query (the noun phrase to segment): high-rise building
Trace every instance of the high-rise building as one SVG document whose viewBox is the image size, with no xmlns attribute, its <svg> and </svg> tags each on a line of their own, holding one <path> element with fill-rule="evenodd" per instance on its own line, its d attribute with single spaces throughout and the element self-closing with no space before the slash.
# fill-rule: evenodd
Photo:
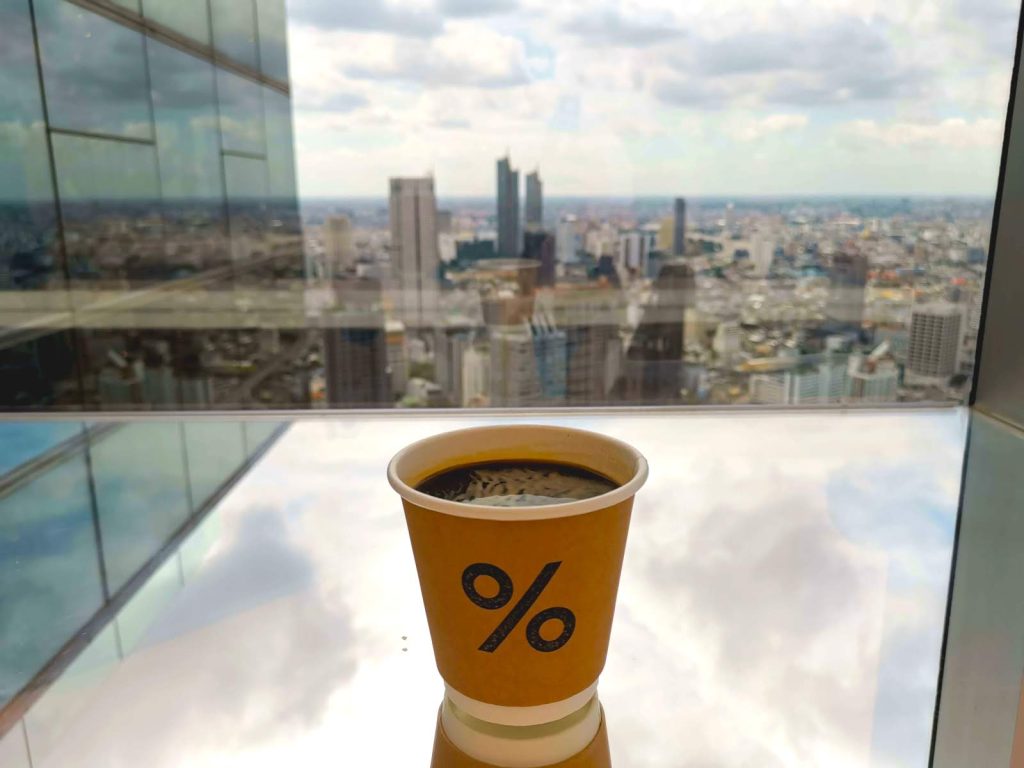
<svg viewBox="0 0 1024 768">
<path fill-rule="evenodd" d="M 326 404 L 330 407 L 384 407 L 393 403 L 391 380 L 388 370 L 387 332 L 382 304 L 381 283 L 375 279 L 351 277 L 334 283 L 339 297 L 340 308 L 326 318 L 323 332 L 324 364 L 326 383 Z"/>
<path fill-rule="evenodd" d="M 346 215 L 328 217 L 324 224 L 323 231 L 324 249 L 328 278 L 354 270 L 356 257 L 351 221 Z"/>
<path fill-rule="evenodd" d="M 913 377 L 938 380 L 947 378 L 956 373 L 964 329 L 964 310 L 962 306 L 948 303 L 914 305 L 912 309 L 907 364 L 907 372 Z"/>
<path fill-rule="evenodd" d="M 541 262 L 537 274 L 537 286 L 542 287 L 554 286 L 556 279 L 555 244 L 555 239 L 551 234 L 541 231 L 526 231 L 524 238 L 524 258 Z"/>
<path fill-rule="evenodd" d="M 685 228 L 686 216 L 686 203 L 684 198 L 675 198 L 674 205 L 673 235 L 672 244 L 672 254 L 675 256 L 685 256 L 686 252 L 686 232 Z"/>
<path fill-rule="evenodd" d="M 827 323 L 833 331 L 860 332 L 863 320 L 868 264 L 867 257 L 857 252 L 842 251 L 833 255 L 830 270 L 830 285 L 825 313 Z"/>
<path fill-rule="evenodd" d="M 508 156 L 497 161 L 497 211 L 498 233 L 498 254 L 506 258 L 515 258 L 519 256 L 521 242 L 519 212 L 519 172 L 511 168 Z"/>
<path fill-rule="evenodd" d="M 438 325 L 434 333 L 434 359 L 435 381 L 439 386 L 447 403 L 455 407 L 463 406 L 465 401 L 464 378 L 465 358 L 473 343 L 475 326 L 467 317 Z"/>
<path fill-rule="evenodd" d="M 386 320 L 385 325 L 387 368 L 387 373 L 390 389 L 390 395 L 392 400 L 399 398 L 405 393 L 409 377 L 409 357 L 406 332 L 404 324 L 398 320 Z"/>
<path fill-rule="evenodd" d="M 556 249 L 557 261 L 562 264 L 574 262 L 580 249 L 580 236 L 577 230 L 577 216 L 570 214 L 564 214 L 559 219 L 556 230 Z"/>
<path fill-rule="evenodd" d="M 620 233 L 618 242 L 617 269 L 624 280 L 633 277 L 642 277 L 646 275 L 650 254 L 656 249 L 657 241 L 657 231 L 650 229 L 631 229 Z"/>
<path fill-rule="evenodd" d="M 543 186 L 538 170 L 527 174 L 526 179 L 525 222 L 527 232 L 539 230 L 543 225 Z"/>
<path fill-rule="evenodd" d="M 815 405 L 839 403 L 845 396 L 848 384 L 848 367 L 846 358 L 836 355 L 821 355 L 820 359 L 804 361 L 791 369 L 770 373 L 752 374 L 749 383 L 751 402 L 759 404 L 780 405 Z"/>
<path fill-rule="evenodd" d="M 466 407 L 484 407 L 490 404 L 489 394 L 490 390 L 489 376 L 490 370 L 490 357 L 488 349 L 482 349 L 472 346 L 465 351 L 463 358 L 462 379 L 461 391 L 463 396 L 460 405 Z"/>
<path fill-rule="evenodd" d="M 624 398 L 629 402 L 644 403 L 672 403 L 679 399 L 684 361 L 684 327 L 685 309 L 694 306 L 696 288 L 694 271 L 679 259 L 664 263 L 641 310 L 640 320 L 627 349 Z"/>
<path fill-rule="evenodd" d="M 390 183 L 390 223 L 392 258 L 398 287 L 397 306 L 398 315 L 408 327 L 418 328 L 433 327 L 439 301 L 440 283 L 440 260 L 438 247 L 437 212 L 433 177 L 418 178 L 391 178 Z"/>
<path fill-rule="evenodd" d="M 556 405 L 564 402 L 566 391 L 566 334 L 555 327 L 550 319 L 539 313 L 529 321 L 518 325 L 492 327 L 490 339 L 490 405 L 498 407 L 517 407 L 533 405 Z"/>
<path fill-rule="evenodd" d="M 894 402 L 897 398 L 899 378 L 899 368 L 889 352 L 889 343 L 883 342 L 867 356 L 858 353 L 850 355 L 848 367 L 848 398 L 851 402 L 870 403 Z"/>
</svg>

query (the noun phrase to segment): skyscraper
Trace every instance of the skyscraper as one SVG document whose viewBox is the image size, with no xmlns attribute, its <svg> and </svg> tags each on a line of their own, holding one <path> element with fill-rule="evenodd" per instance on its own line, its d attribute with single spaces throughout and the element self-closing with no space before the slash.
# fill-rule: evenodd
<svg viewBox="0 0 1024 768">
<path fill-rule="evenodd" d="M 392 404 L 391 383 L 388 373 L 388 350 L 380 280 L 350 277 L 335 283 L 341 309 L 328 318 L 323 337 L 327 404 L 332 407 L 384 407 Z"/>
<path fill-rule="evenodd" d="M 353 239 L 351 222 L 348 216 L 331 216 L 324 223 L 323 234 L 327 277 L 331 277 L 354 269 L 356 256 Z"/>
<path fill-rule="evenodd" d="M 539 230 L 543 223 L 543 185 L 538 171 L 534 171 L 526 176 L 525 224 L 527 232 Z"/>
<path fill-rule="evenodd" d="M 627 349 L 625 379 L 625 397 L 628 402 L 649 403 L 669 403 L 677 401 L 682 383 L 682 372 L 684 361 L 684 318 L 686 309 L 695 303 L 695 274 L 689 266 L 677 260 L 663 264 L 656 279 L 650 296 L 641 309 L 641 318 Z"/>
<path fill-rule="evenodd" d="M 685 238 L 685 226 L 686 204 L 684 198 L 675 198 L 674 205 L 673 237 L 672 248 L 672 252 L 674 256 L 685 256 L 686 247 Z"/>
<path fill-rule="evenodd" d="M 963 307 L 948 303 L 916 305 L 912 308 L 907 368 L 908 373 L 913 377 L 939 380 L 947 378 L 957 372 L 958 358 L 964 331 L 964 318 Z"/>
<path fill-rule="evenodd" d="M 863 321 L 863 317 L 868 265 L 867 257 L 859 253 L 843 251 L 833 255 L 830 274 L 830 287 L 825 312 L 828 325 L 834 330 L 853 332 L 859 332 Z"/>
<path fill-rule="evenodd" d="M 520 250 L 519 195 L 519 172 L 511 168 L 508 156 L 497 161 L 497 209 L 498 231 L 498 255 L 508 258 L 515 258 L 519 256 Z"/>
<path fill-rule="evenodd" d="M 433 177 L 419 178 L 391 178 L 390 183 L 390 220 L 392 259 L 398 285 L 398 314 L 408 327 L 419 328 L 432 326 L 439 299 L 440 284 L 436 202 Z"/>
<path fill-rule="evenodd" d="M 577 231 L 577 216 L 570 214 L 565 214 L 559 219 L 556 231 L 556 249 L 557 261 L 563 264 L 575 261 L 580 245 L 580 237 Z"/>
<path fill-rule="evenodd" d="M 526 231 L 524 238 L 524 258 L 539 261 L 540 265 L 537 275 L 537 285 L 541 287 L 553 286 L 556 280 L 555 247 L 555 238 L 545 231 Z"/>
</svg>

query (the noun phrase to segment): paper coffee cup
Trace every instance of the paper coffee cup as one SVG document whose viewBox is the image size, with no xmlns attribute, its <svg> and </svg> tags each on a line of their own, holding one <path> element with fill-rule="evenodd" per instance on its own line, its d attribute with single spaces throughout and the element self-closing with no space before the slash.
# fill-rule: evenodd
<svg viewBox="0 0 1024 768">
<path fill-rule="evenodd" d="M 595 696 L 580 711 L 554 723 L 523 727 L 495 725 L 478 720 L 459 710 L 447 698 L 441 708 L 436 728 L 431 768 L 610 768 L 611 764 L 604 713 Z"/>
<path fill-rule="evenodd" d="M 417 442 L 395 455 L 388 468 L 389 481 L 402 497 L 437 665 L 452 701 L 472 716 L 498 724 L 527 725 L 554 721 L 577 711 L 591 698 L 606 657 L 633 497 L 647 477 L 647 462 L 637 450 L 611 437 L 565 427 L 508 425 L 454 431 Z M 491 461 L 535 461 L 568 464 L 598 472 L 619 486 L 612 491 L 592 498 L 545 506 L 495 507 L 443 500 L 415 490 L 422 481 L 450 468 Z"/>
</svg>

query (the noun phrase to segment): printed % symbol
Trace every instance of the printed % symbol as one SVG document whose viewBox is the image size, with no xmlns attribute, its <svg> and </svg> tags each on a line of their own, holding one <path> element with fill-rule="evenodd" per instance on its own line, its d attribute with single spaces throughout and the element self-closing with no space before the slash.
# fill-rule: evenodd
<svg viewBox="0 0 1024 768">
<path fill-rule="evenodd" d="M 514 589 L 512 579 L 504 570 L 490 563 L 475 563 L 467 566 L 462 575 L 462 587 L 467 597 L 476 605 L 487 610 L 497 610 L 506 606 L 512 598 Z M 540 611 L 531 618 L 526 627 L 526 637 L 531 647 L 540 652 L 552 652 L 558 650 L 568 642 L 574 632 L 576 619 L 572 611 L 564 607 L 552 607 Z M 521 621 L 560 567 L 561 561 L 546 564 L 523 595 L 488 638 L 480 645 L 478 650 L 493 653 Z M 485 597 L 476 589 L 476 580 L 482 576 L 490 577 L 498 584 L 498 593 L 492 597 Z M 561 634 L 553 640 L 543 639 L 540 631 L 544 624 L 551 620 L 559 620 L 563 626 Z"/>
</svg>

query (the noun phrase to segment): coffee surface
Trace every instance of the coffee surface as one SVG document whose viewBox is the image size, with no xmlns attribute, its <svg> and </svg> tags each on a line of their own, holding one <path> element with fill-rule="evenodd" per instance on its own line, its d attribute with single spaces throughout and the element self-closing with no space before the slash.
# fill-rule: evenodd
<svg viewBox="0 0 1024 768">
<path fill-rule="evenodd" d="M 490 462 L 456 467 L 433 476 L 419 485 L 417 490 L 439 498 L 456 502 L 505 507 L 553 505 L 597 496 L 615 489 L 617 485 L 595 472 L 570 465 L 542 462 Z"/>
</svg>

